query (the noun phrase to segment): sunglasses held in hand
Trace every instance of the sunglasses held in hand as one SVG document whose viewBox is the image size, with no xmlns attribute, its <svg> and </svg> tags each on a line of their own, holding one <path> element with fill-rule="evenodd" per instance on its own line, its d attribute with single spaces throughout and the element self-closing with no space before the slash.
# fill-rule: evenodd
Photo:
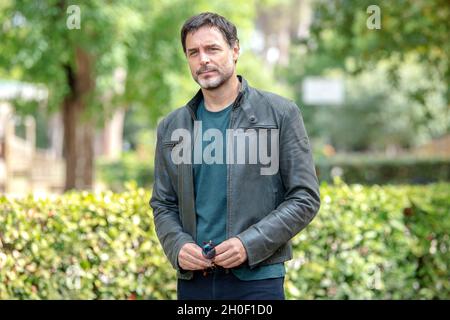
<svg viewBox="0 0 450 320">
<path fill-rule="evenodd" d="M 203 243 L 202 252 L 203 256 L 207 259 L 213 259 L 215 256 L 216 255 L 215 246 L 211 240 L 209 242 L 205 242 Z M 212 273 L 216 267 L 213 261 L 211 267 L 204 270 L 203 269 L 203 274 L 205 277 L 208 273 Z"/>
</svg>

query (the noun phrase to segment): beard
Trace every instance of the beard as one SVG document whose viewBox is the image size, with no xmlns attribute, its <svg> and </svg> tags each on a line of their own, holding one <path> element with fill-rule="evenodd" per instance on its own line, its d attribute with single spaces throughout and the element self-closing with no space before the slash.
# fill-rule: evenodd
<svg viewBox="0 0 450 320">
<path fill-rule="evenodd" d="M 199 84 L 202 89 L 212 90 L 218 88 L 224 84 L 224 83 L 230 79 L 234 72 L 233 65 L 228 64 L 222 68 L 212 67 L 202 67 L 196 72 L 194 76 L 194 80 Z M 203 73 L 208 72 L 209 71 L 216 71 L 205 78 L 200 75 Z"/>
</svg>

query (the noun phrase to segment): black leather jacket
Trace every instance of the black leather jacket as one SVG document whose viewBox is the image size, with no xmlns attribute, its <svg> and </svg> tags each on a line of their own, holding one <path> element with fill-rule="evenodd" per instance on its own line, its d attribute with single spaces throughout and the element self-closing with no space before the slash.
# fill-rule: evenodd
<svg viewBox="0 0 450 320">
<path fill-rule="evenodd" d="M 227 177 L 227 239 L 236 236 L 241 240 L 247 252 L 248 258 L 247 263 L 250 268 L 287 261 L 292 258 L 291 239 L 310 223 L 320 208 L 319 188 L 308 138 L 300 111 L 295 103 L 280 96 L 250 87 L 244 78 L 237 76 L 242 83 L 241 90 L 232 107 L 230 128 L 247 130 L 252 127 L 256 130 L 277 128 L 279 136 L 279 171 L 272 175 L 260 175 L 260 164 L 243 165 L 239 164 L 228 164 Z M 171 134 L 176 129 L 183 128 L 189 130 L 194 138 L 194 123 L 197 105 L 203 94 L 200 89 L 195 97 L 185 106 L 172 112 L 159 123 L 157 130 L 157 142 L 155 160 L 155 179 L 150 205 L 153 210 L 155 229 L 164 251 L 172 265 L 177 271 L 178 278 L 187 279 L 192 278 L 192 272 L 180 270 L 177 259 L 180 249 L 187 242 L 195 243 L 196 231 L 196 216 L 192 164 L 185 163 L 174 164 L 171 158 L 172 148 L 182 141 L 171 141 Z"/>
</svg>

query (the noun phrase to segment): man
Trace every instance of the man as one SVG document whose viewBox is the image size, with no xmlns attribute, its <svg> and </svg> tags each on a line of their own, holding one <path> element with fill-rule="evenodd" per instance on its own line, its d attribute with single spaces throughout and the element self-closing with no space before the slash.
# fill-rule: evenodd
<svg viewBox="0 0 450 320">
<path fill-rule="evenodd" d="M 243 77 L 236 75 L 236 65 L 239 54 L 239 43 L 235 26 L 223 17 L 213 13 L 202 13 L 187 20 L 181 29 L 181 41 L 193 79 L 202 87 L 187 105 L 172 112 L 158 125 L 155 164 L 155 181 L 150 205 L 153 209 L 156 231 L 165 253 L 178 274 L 178 299 L 284 299 L 284 262 L 292 258 L 291 239 L 311 222 L 320 207 L 319 189 L 308 138 L 299 109 L 295 103 L 277 95 L 252 88 Z"/>
</svg>

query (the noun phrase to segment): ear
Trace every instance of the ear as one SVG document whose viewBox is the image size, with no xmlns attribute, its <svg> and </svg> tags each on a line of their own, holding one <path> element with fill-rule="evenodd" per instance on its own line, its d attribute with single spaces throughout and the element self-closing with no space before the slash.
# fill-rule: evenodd
<svg viewBox="0 0 450 320">
<path fill-rule="evenodd" d="M 234 45 L 233 48 L 233 60 L 236 64 L 239 57 L 240 51 L 239 40 L 236 40 Z"/>
</svg>

